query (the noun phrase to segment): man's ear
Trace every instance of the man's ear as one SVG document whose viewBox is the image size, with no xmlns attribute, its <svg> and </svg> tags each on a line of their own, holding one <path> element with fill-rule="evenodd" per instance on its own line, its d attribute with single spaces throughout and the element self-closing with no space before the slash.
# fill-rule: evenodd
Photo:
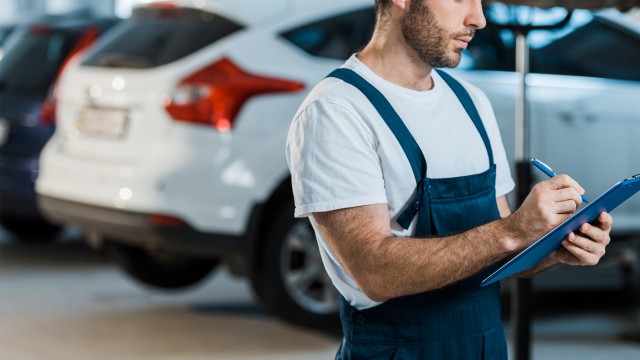
<svg viewBox="0 0 640 360">
<path fill-rule="evenodd" d="M 403 10 L 406 10 L 409 4 L 410 0 L 392 0 L 393 5 Z M 419 1 L 421 0 L 417 0 Z"/>
</svg>

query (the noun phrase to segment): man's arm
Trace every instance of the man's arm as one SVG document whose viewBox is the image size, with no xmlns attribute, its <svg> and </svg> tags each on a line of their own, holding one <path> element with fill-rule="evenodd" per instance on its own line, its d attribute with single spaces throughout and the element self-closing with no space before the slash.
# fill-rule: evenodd
<svg viewBox="0 0 640 360">
<path fill-rule="evenodd" d="M 465 278 L 498 261 L 512 253 L 517 248 L 503 222 L 493 222 L 457 235 L 438 238 L 408 238 L 391 236 L 388 210 L 386 204 L 377 204 L 313 214 L 323 236 L 342 265 L 369 298 L 375 301 L 382 301 L 392 298 L 436 289 Z"/>
<path fill-rule="evenodd" d="M 486 224 L 456 235 L 438 238 L 404 238 L 391 236 L 389 215 L 386 204 L 369 205 L 313 214 L 323 236 L 338 259 L 368 297 L 375 301 L 382 301 L 392 298 L 440 288 L 465 278 L 525 247 L 569 217 L 581 203 L 580 194 L 583 190 L 569 176 L 559 175 L 536 185 L 523 204 L 517 211 L 503 219 Z M 498 206 L 502 216 L 505 210 L 506 200 L 501 199 Z"/>
</svg>

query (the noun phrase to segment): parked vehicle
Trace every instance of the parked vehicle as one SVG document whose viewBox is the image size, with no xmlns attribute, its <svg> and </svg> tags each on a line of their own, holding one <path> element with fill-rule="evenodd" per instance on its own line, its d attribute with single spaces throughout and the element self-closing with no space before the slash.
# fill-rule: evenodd
<svg viewBox="0 0 640 360">
<path fill-rule="evenodd" d="M 297 324 L 323 326 L 336 324 L 339 298 L 322 266 L 314 234 L 306 219 L 294 219 L 290 179 L 283 148 L 291 118 L 309 89 L 368 41 L 375 19 L 371 0 L 329 0 L 318 2 L 295 0 L 250 1 L 217 0 L 195 8 L 192 1 L 152 4 L 136 8 L 131 18 L 118 25 L 103 42 L 63 73 L 58 90 L 58 128 L 42 154 L 37 190 L 43 211 L 54 220 L 72 223 L 84 230 L 91 245 L 107 249 L 128 273 L 145 284 L 163 288 L 180 288 L 200 281 L 222 260 L 235 274 L 248 276 L 261 303 L 274 315 Z M 640 78 L 634 68 L 608 74 L 619 66 L 640 63 L 640 56 L 629 49 L 640 44 L 639 32 L 623 24 L 624 15 L 595 16 L 586 25 L 540 49 L 540 69 L 549 69 L 549 74 L 533 74 L 528 78 L 531 89 L 533 153 L 562 172 L 573 174 L 593 195 L 623 176 L 638 173 L 640 144 L 636 140 L 640 126 L 633 100 L 640 98 Z M 485 90 L 494 104 L 508 151 L 513 151 L 513 119 L 517 77 L 513 72 L 513 47 L 500 31 L 480 31 L 464 59 L 465 70 L 451 71 Z M 614 41 L 623 41 L 625 58 L 580 57 L 580 72 L 565 75 L 551 63 L 569 56 L 565 49 L 581 52 Z M 640 198 L 617 210 L 616 228 L 628 233 L 640 233 Z M 582 29 L 592 31 L 589 40 L 578 36 Z M 619 48 L 611 47 L 607 54 L 617 53 Z M 594 43 L 593 39 L 612 38 Z"/>
<path fill-rule="evenodd" d="M 74 55 L 90 44 L 106 29 L 115 23 L 115 19 L 75 18 L 57 17 L 18 27 L 7 40 L 4 55 L 0 63 L 0 225 L 18 235 L 20 239 L 44 239 L 59 229 L 58 225 L 46 221 L 41 215 L 37 207 L 34 185 L 38 172 L 39 155 L 46 142 L 54 131 L 54 119 L 55 103 L 53 97 L 53 87 L 55 80 L 67 61 Z"/>
<path fill-rule="evenodd" d="M 1 26 L 0 27 L 0 60 L 2 59 L 4 52 L 3 48 L 6 40 L 9 35 L 13 30 L 15 27 L 15 25 L 3 25 Z"/>
</svg>

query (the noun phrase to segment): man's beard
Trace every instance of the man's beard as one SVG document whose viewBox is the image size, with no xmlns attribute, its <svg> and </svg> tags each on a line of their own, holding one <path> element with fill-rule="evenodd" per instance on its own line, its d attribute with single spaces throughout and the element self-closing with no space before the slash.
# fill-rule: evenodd
<svg viewBox="0 0 640 360">
<path fill-rule="evenodd" d="M 448 46 L 451 41 L 457 37 L 464 36 L 473 36 L 476 30 L 470 29 L 457 34 L 450 34 L 439 25 L 434 15 L 422 0 L 415 0 L 410 3 L 408 11 L 401 22 L 402 33 L 405 41 L 418 57 L 419 59 L 433 67 L 447 67 L 451 68 L 457 66 L 461 59 L 461 53 L 464 49 L 457 49 L 455 54 L 449 54 Z"/>
</svg>

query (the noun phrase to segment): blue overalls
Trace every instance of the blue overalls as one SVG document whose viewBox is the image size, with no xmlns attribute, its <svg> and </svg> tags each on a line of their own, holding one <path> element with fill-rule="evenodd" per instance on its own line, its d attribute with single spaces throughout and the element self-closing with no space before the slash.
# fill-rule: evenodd
<svg viewBox="0 0 640 360">
<path fill-rule="evenodd" d="M 343 297 L 341 303 L 341 318 L 344 335 L 336 359 L 458 359 L 463 360 L 486 359 L 496 360 L 507 359 L 507 348 L 500 315 L 499 285 L 495 283 L 487 287 L 479 287 L 481 280 L 497 269 L 494 265 L 468 278 L 446 287 L 424 293 L 391 299 L 378 306 L 363 310 L 354 309 Z M 428 178 L 426 161 L 417 143 L 393 108 L 381 93 L 352 70 L 341 68 L 332 72 L 329 76 L 338 78 L 358 88 L 371 102 L 397 138 L 411 165 L 417 184 L 416 196 L 396 220 L 406 230 L 413 218 L 418 215 L 415 237 L 445 236 L 462 232 L 500 218 L 495 195 L 496 169 L 489 140 L 475 105 L 462 85 L 446 73 L 436 70 L 454 92 L 463 105 L 481 136 L 489 158 L 488 170 L 479 174 L 450 178 Z"/>
</svg>

